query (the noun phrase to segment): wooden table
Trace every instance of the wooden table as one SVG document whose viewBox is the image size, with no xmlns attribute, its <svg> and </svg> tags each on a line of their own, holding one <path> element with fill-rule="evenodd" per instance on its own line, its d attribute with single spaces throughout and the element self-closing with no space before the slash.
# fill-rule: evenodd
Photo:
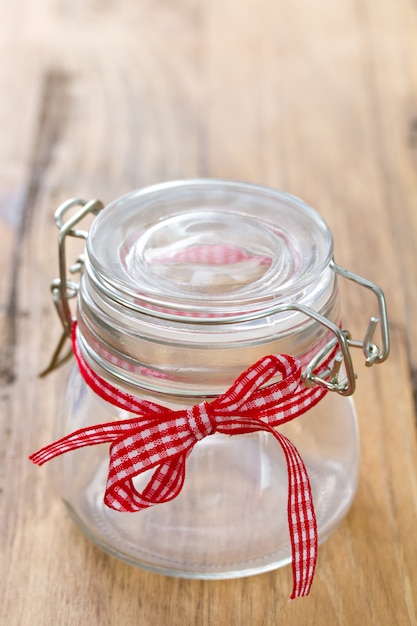
<svg viewBox="0 0 417 626">
<path fill-rule="evenodd" d="M 417 380 L 417 7 L 413 0 L 317 0 L 178 0 L 171 2 L 160 0 L 15 0 L 0 6 L 0 182 L 1 476 L 1 544 L 2 568 L 0 623 L 7 625 L 191 625 L 394 625 L 417 624 L 417 458 L 414 386 Z M 69 518 L 47 474 L 27 461 L 28 454 L 52 437 L 65 370 L 38 379 L 59 334 L 59 324 L 50 301 L 49 282 L 57 275 L 56 232 L 51 215 L 60 202 L 72 196 L 100 197 L 105 203 L 132 189 L 167 179 L 216 176 L 266 184 L 301 196 L 322 214 L 334 233 L 337 262 L 381 284 L 387 295 L 391 324 L 392 352 L 386 364 L 366 370 L 359 355 L 356 401 L 362 441 L 359 490 L 349 515 L 320 550 L 316 577 L 310 597 L 287 603 L 291 582 L 290 568 L 245 579 L 212 582 L 174 579 L 138 570 L 107 556 L 86 539 Z M 355 334 L 362 333 L 369 314 L 361 290 L 342 288 L 344 319 Z"/>
</svg>

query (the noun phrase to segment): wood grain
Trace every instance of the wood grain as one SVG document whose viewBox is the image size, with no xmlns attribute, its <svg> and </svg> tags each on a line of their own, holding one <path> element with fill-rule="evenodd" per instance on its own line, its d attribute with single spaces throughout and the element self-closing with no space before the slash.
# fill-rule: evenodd
<svg viewBox="0 0 417 626">
<path fill-rule="evenodd" d="M 417 624 L 417 440 L 413 384 L 417 379 L 417 4 L 411 0 L 286 2 L 282 0 L 176 0 L 118 0 L 17 0 L 0 6 L 0 275 L 0 425 L 1 549 L 3 580 L 0 590 L 0 623 L 10 625 L 207 625 L 340 624 Z M 350 513 L 332 537 L 321 547 L 316 578 L 310 598 L 287 603 L 292 577 L 289 568 L 246 579 L 227 581 L 192 581 L 167 578 L 132 568 L 102 553 L 81 534 L 69 518 L 51 482 L 50 472 L 33 468 L 26 455 L 51 438 L 65 374 L 64 369 L 40 381 L 37 374 L 45 366 L 60 330 L 49 297 L 49 281 L 56 276 L 56 234 L 51 216 L 58 203 L 72 196 L 99 197 L 105 202 L 142 185 L 178 177 L 211 176 L 261 182 L 296 194 L 317 208 L 333 229 L 337 262 L 378 282 L 386 291 L 392 328 L 392 353 L 385 365 L 366 370 L 356 354 L 359 377 L 356 401 L 360 424 L 362 453 L 358 493 Z M 344 320 L 360 337 L 373 302 L 351 285 L 342 285 Z"/>
</svg>

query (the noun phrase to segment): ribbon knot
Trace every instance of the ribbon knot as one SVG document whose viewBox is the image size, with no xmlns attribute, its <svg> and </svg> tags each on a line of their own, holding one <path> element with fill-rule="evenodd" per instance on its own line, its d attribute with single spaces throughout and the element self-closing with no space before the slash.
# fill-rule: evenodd
<svg viewBox="0 0 417 626">
<path fill-rule="evenodd" d="M 217 427 L 215 415 L 209 402 L 206 401 L 188 408 L 186 410 L 187 415 L 186 420 L 197 442 L 198 441 L 216 432 Z"/>
<path fill-rule="evenodd" d="M 136 416 L 126 420 L 100 424 L 78 430 L 43 448 L 29 457 L 33 462 L 40 465 L 59 455 L 78 448 L 107 442 L 111 444 L 109 469 L 104 498 L 106 505 L 120 512 L 133 512 L 170 501 L 180 493 L 185 479 L 186 460 L 199 440 L 216 432 L 234 436 L 263 430 L 274 437 L 281 447 L 286 460 L 288 475 L 288 491 L 287 514 L 292 547 L 293 589 L 291 598 L 308 594 L 312 583 L 317 556 L 317 527 L 309 478 L 301 457 L 292 442 L 279 432 L 276 427 L 300 415 L 316 404 L 327 392 L 321 387 L 306 388 L 301 379 L 301 367 L 298 360 L 288 355 L 269 355 L 260 360 L 240 375 L 226 392 L 211 402 L 206 401 L 186 409 L 174 410 L 127 394 L 101 378 L 86 362 L 78 347 L 75 323 L 72 338 L 74 352 L 81 374 L 88 385 L 102 398 L 114 405 Z M 145 488 L 138 492 L 132 480 L 149 469 L 154 470 Z M 322 365 L 326 370 L 334 354 Z"/>
</svg>

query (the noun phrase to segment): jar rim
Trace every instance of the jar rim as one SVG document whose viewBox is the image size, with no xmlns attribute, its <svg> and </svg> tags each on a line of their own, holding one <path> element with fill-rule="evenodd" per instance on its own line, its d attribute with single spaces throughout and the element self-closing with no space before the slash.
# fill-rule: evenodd
<svg viewBox="0 0 417 626">
<path fill-rule="evenodd" d="M 333 253 L 333 239 L 327 224 L 313 208 L 295 196 L 267 187 L 244 182 L 209 178 L 172 181 L 147 187 L 128 193 L 107 205 L 96 218 L 89 232 L 86 249 L 86 270 L 95 289 L 107 299 L 138 312 L 166 319 L 197 322 L 235 321 L 263 316 L 281 304 L 300 301 L 305 293 L 314 290 L 331 261 Z"/>
</svg>

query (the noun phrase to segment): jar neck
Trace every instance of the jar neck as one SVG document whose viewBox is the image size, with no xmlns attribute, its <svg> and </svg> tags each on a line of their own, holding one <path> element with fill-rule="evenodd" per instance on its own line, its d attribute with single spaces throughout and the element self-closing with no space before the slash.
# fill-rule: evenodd
<svg viewBox="0 0 417 626">
<path fill-rule="evenodd" d="M 81 347 L 91 367 L 112 383 L 125 387 L 135 394 L 146 392 L 163 395 L 212 397 L 221 393 L 243 371 L 267 354 L 289 354 L 299 358 L 303 366 L 328 342 L 331 334 L 325 327 L 298 311 L 274 309 L 263 315 L 254 314 L 252 319 L 241 321 L 219 318 L 203 321 L 197 318 L 187 319 L 179 315 L 177 320 L 165 319 L 151 309 L 148 313 L 134 311 L 115 302 L 102 293 L 85 273 L 82 278 L 79 292 L 78 323 Z M 340 311 L 337 287 L 334 275 L 329 269 L 315 288 L 309 291 L 301 301 L 304 306 L 312 308 L 335 324 L 340 323 Z"/>
</svg>

